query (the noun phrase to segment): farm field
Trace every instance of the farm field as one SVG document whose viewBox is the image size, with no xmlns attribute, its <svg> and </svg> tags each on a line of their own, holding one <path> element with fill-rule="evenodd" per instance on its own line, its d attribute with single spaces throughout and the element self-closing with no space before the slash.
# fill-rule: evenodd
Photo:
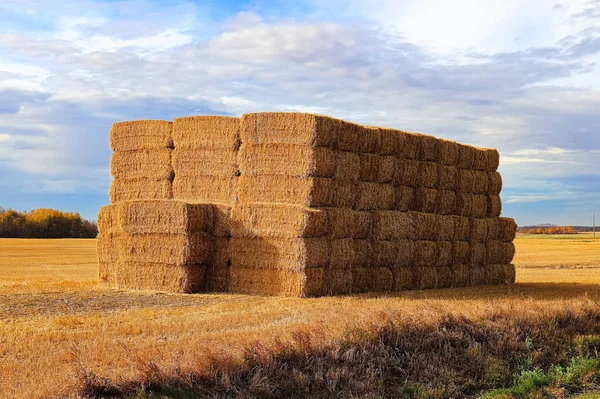
<svg viewBox="0 0 600 399">
<path fill-rule="evenodd" d="M 96 259 L 95 240 L 46 240 L 0 239 L 0 398 L 38 398 L 54 395 L 66 396 L 81 376 L 82 370 L 118 381 L 139 380 L 140 366 L 152 362 L 163 368 L 206 370 L 213 358 L 226 357 L 232 362 L 243 361 L 244 351 L 258 340 L 267 346 L 280 340 L 292 340 L 300 332 L 309 334 L 315 342 L 329 342 L 342 336 L 348 329 L 380 322 L 385 315 L 392 315 L 408 325 L 434 325 L 441 317 L 463 317 L 472 320 L 485 320 L 492 315 L 511 315 L 532 319 L 552 316 L 567 309 L 585 313 L 600 300 L 600 240 L 593 241 L 588 233 L 574 236 L 519 236 L 516 240 L 517 283 L 513 286 L 499 286 L 309 299 L 258 297 L 225 294 L 183 295 L 108 290 L 96 285 Z"/>
</svg>

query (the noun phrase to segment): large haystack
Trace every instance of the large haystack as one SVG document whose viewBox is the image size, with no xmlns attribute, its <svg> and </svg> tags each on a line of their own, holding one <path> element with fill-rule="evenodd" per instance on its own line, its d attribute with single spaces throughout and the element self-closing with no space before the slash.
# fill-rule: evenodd
<svg viewBox="0 0 600 399">
<path fill-rule="evenodd" d="M 113 204 L 102 209 L 99 218 L 100 235 L 98 241 L 101 280 L 116 287 L 157 289 L 177 292 L 222 291 L 267 295 L 312 296 L 378 291 L 457 287 L 481 284 L 501 284 L 514 282 L 513 256 L 516 225 L 512 219 L 500 218 L 502 179 L 497 170 L 500 156 L 496 150 L 478 148 L 417 133 L 359 125 L 323 116 L 297 113 L 254 113 L 239 118 L 208 116 L 178 118 L 174 123 L 159 121 L 126 122 L 113 125 L 111 132 L 113 186 L 110 193 Z"/>
</svg>

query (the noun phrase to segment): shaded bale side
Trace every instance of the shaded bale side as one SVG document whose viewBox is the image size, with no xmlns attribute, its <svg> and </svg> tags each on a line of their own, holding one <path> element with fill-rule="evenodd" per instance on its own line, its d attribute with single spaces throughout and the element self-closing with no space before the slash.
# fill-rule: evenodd
<svg viewBox="0 0 600 399">
<path fill-rule="evenodd" d="M 162 148 L 158 149 L 147 149 L 123 152 L 113 152 L 110 163 L 111 175 L 117 179 L 142 178 L 163 179 L 167 180 L 172 179 L 174 175 L 173 168 L 171 164 L 171 156 L 172 150 L 168 148 Z"/>
<path fill-rule="evenodd" d="M 300 272 L 305 269 L 312 268 L 325 268 L 329 266 L 330 248 L 328 240 L 319 238 L 279 238 L 247 237 L 231 237 L 229 244 L 229 250 L 232 267 L 240 269 L 273 269 Z"/>
<path fill-rule="evenodd" d="M 466 287 L 471 285 L 471 268 L 466 264 L 454 264 L 450 267 L 451 273 L 451 287 L 455 288 L 462 287 Z"/>
<path fill-rule="evenodd" d="M 464 169 L 468 170 L 473 169 L 475 154 L 475 148 L 469 145 L 463 144 L 459 144 L 459 155 L 457 167 L 460 169 Z"/>
<path fill-rule="evenodd" d="M 304 178 L 284 176 L 260 176 L 250 177 L 242 175 L 239 179 L 238 187 L 238 197 L 240 203 L 253 203 L 258 202 L 296 204 L 311 207 L 325 207 L 333 205 L 333 199 L 336 187 L 335 183 L 332 179 L 322 178 Z"/>
<path fill-rule="evenodd" d="M 437 267 L 424 266 L 422 267 L 418 267 L 413 270 L 414 275 L 415 287 L 417 289 L 433 289 L 437 288 L 440 283 L 440 274 Z"/>
<path fill-rule="evenodd" d="M 421 162 L 419 166 L 420 171 L 419 172 L 420 182 L 420 186 L 424 187 L 433 188 L 438 188 L 438 164 L 431 162 Z"/>
<path fill-rule="evenodd" d="M 485 276 L 486 284 L 492 284 L 496 285 L 501 284 L 507 284 L 505 285 L 513 284 L 515 280 L 515 272 L 514 265 L 508 264 L 490 264 L 485 269 Z"/>
<path fill-rule="evenodd" d="M 472 212 L 470 216 L 476 218 L 484 218 L 488 217 L 488 198 L 484 195 L 473 195 L 473 201 Z"/>
<path fill-rule="evenodd" d="M 475 187 L 476 171 L 472 170 L 468 170 L 460 169 L 457 174 L 457 190 L 463 193 L 475 193 Z"/>
<path fill-rule="evenodd" d="M 352 291 L 356 293 L 391 291 L 394 281 L 392 271 L 388 268 L 358 268 L 352 270 L 353 282 L 352 287 Z"/>
<path fill-rule="evenodd" d="M 395 156 L 381 156 L 379 161 L 378 170 L 377 181 L 381 183 L 393 183 L 394 180 L 396 164 L 397 164 Z"/>
<path fill-rule="evenodd" d="M 99 233 L 118 233 L 122 232 L 121 225 L 119 218 L 119 208 L 117 204 L 112 204 L 105 206 L 101 207 L 99 211 L 97 224 Z"/>
<path fill-rule="evenodd" d="M 325 291 L 327 295 L 341 295 L 348 294 L 352 292 L 353 281 L 353 277 L 352 270 L 348 269 L 330 269 L 325 271 Z"/>
<path fill-rule="evenodd" d="M 179 235 L 157 234 L 133 235 L 123 235 L 119 238 L 118 247 L 120 261 L 128 262 L 151 263 L 162 263 L 174 265 L 205 264 L 209 262 L 212 251 L 212 242 L 210 236 L 205 233 L 194 233 L 196 234 Z"/>
<path fill-rule="evenodd" d="M 116 282 L 113 286 L 120 289 L 151 290 L 174 293 L 193 293 L 204 292 L 206 284 L 205 277 L 206 270 L 204 265 L 176 265 L 168 263 L 135 262 L 122 261 L 118 263 L 118 269 L 116 275 Z"/>
<path fill-rule="evenodd" d="M 411 239 L 415 236 L 416 232 L 414 213 L 409 212 L 389 211 L 374 211 L 372 214 L 373 223 L 372 228 L 372 238 L 375 240 L 406 240 Z"/>
<path fill-rule="evenodd" d="M 333 188 L 333 192 L 329 194 L 331 194 L 331 206 L 341 208 L 355 208 L 360 195 L 360 191 L 359 186 L 355 181 L 345 180 L 340 180 L 334 179 L 332 184 Z"/>
<path fill-rule="evenodd" d="M 232 206 L 228 204 L 221 204 L 211 203 L 210 206 L 212 207 L 213 219 L 213 223 L 211 231 L 212 237 L 227 238 L 231 236 L 231 220 L 230 215 Z"/>
<path fill-rule="evenodd" d="M 414 189 L 413 203 L 411 204 L 410 209 L 417 212 L 428 213 L 434 213 L 437 211 L 438 199 L 438 190 L 433 188 L 419 187 Z"/>
<path fill-rule="evenodd" d="M 97 252 L 98 260 L 100 265 L 106 265 L 113 264 L 119 261 L 119 245 L 121 234 L 117 233 L 102 232 L 97 235 Z"/>
<path fill-rule="evenodd" d="M 353 152 L 341 151 L 336 151 L 335 154 L 336 161 L 335 166 L 334 177 L 339 180 L 358 181 L 361 175 L 361 159 L 359 154 Z"/>
<path fill-rule="evenodd" d="M 464 241 L 452 241 L 453 261 L 454 264 L 470 264 L 470 246 L 468 242 Z"/>
<path fill-rule="evenodd" d="M 486 268 L 482 266 L 472 267 L 471 265 L 470 270 L 470 285 L 473 286 L 478 286 L 487 284 Z"/>
<path fill-rule="evenodd" d="M 371 262 L 373 251 L 371 243 L 369 240 L 346 239 L 335 239 L 331 241 L 329 265 L 329 269 L 348 269 L 360 267 L 366 267 Z"/>
<path fill-rule="evenodd" d="M 474 157 L 473 169 L 482 171 L 491 172 L 496 171 L 499 165 L 499 152 L 495 149 L 479 148 L 475 148 Z"/>
<path fill-rule="evenodd" d="M 357 187 L 358 191 L 358 197 L 356 202 L 355 209 L 360 210 L 390 210 L 394 209 L 395 201 L 395 192 L 394 188 L 391 184 L 364 182 L 360 182 Z"/>
<path fill-rule="evenodd" d="M 237 202 L 237 191 L 238 177 L 202 176 L 198 175 L 194 176 L 180 176 L 176 175 L 173 184 L 173 197 L 177 200 L 193 203 L 210 203 L 233 204 Z"/>
<path fill-rule="evenodd" d="M 175 119 L 173 125 L 173 142 L 175 147 L 179 149 L 193 149 L 218 148 L 232 150 L 237 150 L 240 144 L 240 124 L 241 122 L 239 118 L 222 116 L 189 116 Z"/>
<path fill-rule="evenodd" d="M 485 242 L 488 238 L 488 221 L 485 219 L 478 219 L 474 218 L 470 220 L 470 231 L 469 236 L 471 241 L 481 242 Z"/>
<path fill-rule="evenodd" d="M 512 242 L 492 241 L 487 241 L 487 262 L 491 264 L 510 264 L 514 258 L 515 252 L 515 247 Z"/>
<path fill-rule="evenodd" d="M 451 190 L 437 190 L 436 205 L 435 213 L 446 215 L 450 215 L 454 212 L 456 199 L 456 193 Z"/>
<path fill-rule="evenodd" d="M 435 267 L 437 261 L 439 248 L 436 241 L 428 241 L 421 240 L 415 241 L 414 248 L 414 265 L 418 266 L 427 267 Z"/>
<path fill-rule="evenodd" d="M 469 265 L 473 268 L 481 267 L 485 267 L 487 263 L 487 248 L 485 243 L 475 242 L 470 243 L 470 248 Z"/>
<path fill-rule="evenodd" d="M 137 121 L 118 122 L 112 125 L 109 135 L 110 144 L 112 151 L 131 151 L 153 149 L 164 149 L 173 147 L 172 130 L 172 123 L 169 121 L 155 120 L 141 120 Z"/>
<path fill-rule="evenodd" d="M 438 241 L 437 244 L 438 247 L 437 252 L 438 254 L 435 265 L 437 267 L 444 267 L 449 266 L 453 264 L 453 243 L 450 241 Z"/>
<path fill-rule="evenodd" d="M 487 219 L 488 225 L 488 240 L 497 240 L 507 242 L 511 242 L 515 239 L 517 226 L 513 218 L 498 217 L 500 218 Z"/>
<path fill-rule="evenodd" d="M 381 156 L 376 154 L 359 154 L 360 164 L 360 175 L 359 177 L 361 181 L 372 182 L 378 182 L 378 178 L 380 165 Z"/>
<path fill-rule="evenodd" d="M 329 230 L 327 214 L 322 210 L 295 205 L 262 203 L 254 203 L 250 204 L 240 204 L 231 209 L 231 230 L 232 236 L 239 237 L 312 237 L 319 237 L 327 235 Z"/>
<path fill-rule="evenodd" d="M 270 143 L 266 144 L 242 144 L 239 153 L 239 165 L 241 173 L 249 176 L 272 175 L 282 175 L 302 177 L 333 177 L 336 171 L 337 154 L 330 148 L 324 147 L 319 147 L 315 148 L 292 144 Z"/>
<path fill-rule="evenodd" d="M 238 151 L 227 148 L 210 148 L 184 149 L 176 147 L 173 153 L 173 168 L 174 172 L 178 177 L 187 176 L 211 176 L 232 177 L 239 175 L 238 160 Z"/>
<path fill-rule="evenodd" d="M 453 241 L 466 241 L 470 240 L 470 222 L 469 218 L 465 217 L 457 216 L 452 216 L 454 227 L 454 232 Z"/>
<path fill-rule="evenodd" d="M 117 179 L 113 181 L 110 187 L 109 195 L 111 203 L 115 203 L 123 201 L 140 200 L 167 200 L 173 198 L 173 188 L 172 181 L 168 179 L 135 178 L 137 179 Z"/>
<path fill-rule="evenodd" d="M 415 188 L 408 186 L 395 186 L 395 203 L 394 210 L 399 211 L 405 212 L 410 210 L 413 205 L 415 194 Z"/>
<path fill-rule="evenodd" d="M 381 148 L 379 153 L 382 155 L 398 155 L 401 150 L 402 150 L 404 142 L 404 133 L 394 129 L 386 128 L 380 128 L 381 136 Z"/>
<path fill-rule="evenodd" d="M 420 162 L 415 160 L 407 159 L 402 159 L 400 158 L 396 160 L 395 174 L 393 184 L 396 186 L 403 185 L 401 186 L 418 187 L 421 185 L 421 179 L 420 172 L 421 174 Z"/>
<path fill-rule="evenodd" d="M 458 170 L 455 166 L 451 166 L 439 165 L 438 168 L 438 185 L 439 189 L 443 190 L 447 190 L 456 191 L 458 182 Z"/>
<path fill-rule="evenodd" d="M 457 142 L 441 139 L 439 139 L 438 144 L 440 149 L 439 158 L 439 162 L 443 165 L 454 167 L 458 164 L 459 158 L 459 146 Z"/>
<path fill-rule="evenodd" d="M 440 156 L 441 148 L 439 139 L 432 136 L 418 133 L 413 133 L 417 136 L 418 154 L 417 158 L 421 161 L 430 162 L 437 162 L 440 160 Z"/>
<path fill-rule="evenodd" d="M 487 205 L 486 208 L 486 216 L 489 218 L 496 218 L 500 216 L 502 211 L 502 202 L 500 196 L 496 195 L 486 196 Z"/>
<path fill-rule="evenodd" d="M 122 225 L 122 231 L 130 235 L 149 234 L 192 234 L 211 231 L 213 224 L 213 212 L 212 207 L 208 204 L 189 204 L 184 202 L 169 200 L 146 200 L 144 201 L 129 201 L 118 204 L 119 218 Z"/>
<path fill-rule="evenodd" d="M 333 147 L 342 129 L 346 129 L 349 123 L 323 116 L 300 113 L 269 112 L 244 114 L 241 119 L 241 142 L 252 144 L 263 143 L 277 143 L 294 144 L 312 147 Z"/>
<path fill-rule="evenodd" d="M 420 148 L 419 145 L 420 138 L 418 134 L 400 131 L 400 144 L 399 149 L 396 154 L 399 158 L 415 160 L 419 158 L 419 152 Z"/>
<path fill-rule="evenodd" d="M 230 272 L 231 262 L 229 254 L 229 238 L 215 238 L 213 241 L 213 249 L 210 262 L 207 267 L 206 274 L 206 290 L 209 292 L 225 292 L 229 291 Z"/>
<path fill-rule="evenodd" d="M 436 287 L 437 288 L 450 288 L 452 285 L 452 270 L 450 266 L 445 266 L 441 267 L 436 267 L 438 276 L 438 283 Z"/>
<path fill-rule="evenodd" d="M 311 271 L 297 272 L 282 270 L 256 269 L 245 269 L 232 266 L 230 273 L 230 292 L 242 294 L 273 296 L 304 297 L 308 297 L 321 295 L 324 291 L 324 273 L 322 269 L 311 269 Z"/>
<path fill-rule="evenodd" d="M 382 150 L 382 139 L 383 129 L 376 127 L 362 127 L 359 131 L 360 153 L 364 153 L 379 154 Z"/>
<path fill-rule="evenodd" d="M 497 172 L 488 172 L 488 194 L 491 195 L 499 195 L 501 192 L 503 184 L 503 182 L 501 174 Z"/>
<path fill-rule="evenodd" d="M 513 284 L 515 283 L 516 275 L 515 265 L 513 264 L 506 264 L 504 265 L 503 266 L 504 275 L 505 281 L 504 279 L 505 284 Z"/>
<path fill-rule="evenodd" d="M 321 210 L 326 214 L 328 229 L 328 233 L 331 238 L 349 238 L 364 239 L 369 237 L 371 233 L 373 218 L 372 213 L 365 211 L 358 211 L 348 208 L 322 208 Z"/>
<path fill-rule="evenodd" d="M 415 252 L 415 245 L 413 240 L 399 240 L 395 241 L 373 241 L 373 256 L 371 261 L 372 267 L 410 267 L 413 263 Z"/>
<path fill-rule="evenodd" d="M 489 189 L 489 178 L 487 172 L 481 171 L 474 171 L 473 188 L 473 193 L 483 195 L 487 194 Z"/>
<path fill-rule="evenodd" d="M 399 291 L 412 290 L 416 288 L 413 272 L 412 268 L 408 267 L 394 267 L 391 269 L 393 277 L 392 291 Z"/>
<path fill-rule="evenodd" d="M 437 240 L 438 236 L 438 228 L 436 215 L 427 213 L 413 212 L 408 212 L 412 217 L 414 225 L 414 239 L 420 240 L 433 241 Z"/>
<path fill-rule="evenodd" d="M 455 227 L 454 222 L 454 218 L 450 216 L 439 215 L 435 215 L 435 221 L 437 230 L 437 234 L 436 239 L 443 241 L 452 241 L 454 237 Z"/>
<path fill-rule="evenodd" d="M 362 131 L 368 131 L 368 127 L 366 128 L 362 126 L 349 122 L 343 121 L 338 121 L 341 122 L 339 131 L 337 136 L 337 140 L 334 145 L 334 148 L 340 151 L 345 151 L 355 153 L 359 153 L 362 142 L 361 138 L 360 138 Z"/>
</svg>

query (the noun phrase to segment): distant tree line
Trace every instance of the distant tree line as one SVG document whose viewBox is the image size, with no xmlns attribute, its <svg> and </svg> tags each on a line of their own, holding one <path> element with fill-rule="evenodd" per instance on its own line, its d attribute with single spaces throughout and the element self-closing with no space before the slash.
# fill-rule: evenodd
<svg viewBox="0 0 600 399">
<path fill-rule="evenodd" d="M 0 207 L 0 237 L 5 238 L 93 238 L 97 236 L 98 230 L 96 222 L 87 220 L 81 217 L 79 213 L 63 212 L 58 210 L 42 208 L 34 210 L 21 212 Z"/>
<path fill-rule="evenodd" d="M 550 227 L 535 227 L 523 228 L 518 231 L 524 234 L 545 234 L 549 235 L 556 234 L 578 234 L 578 230 L 571 226 L 552 226 Z"/>
</svg>

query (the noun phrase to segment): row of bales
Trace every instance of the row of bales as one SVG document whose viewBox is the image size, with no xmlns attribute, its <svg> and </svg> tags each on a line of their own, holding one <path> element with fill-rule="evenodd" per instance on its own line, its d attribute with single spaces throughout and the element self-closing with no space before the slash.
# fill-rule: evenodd
<svg viewBox="0 0 600 399">
<path fill-rule="evenodd" d="M 112 204 L 102 209 L 99 216 L 100 279 L 107 284 L 119 288 L 152 289 L 180 292 L 225 291 L 254 294 L 306 296 L 512 283 L 514 279 L 514 238 L 517 226 L 512 219 L 500 217 L 502 178 L 497 171 L 500 156 L 496 150 L 478 148 L 421 134 L 359 125 L 323 116 L 295 113 L 254 113 L 239 118 L 208 116 L 178 118 L 174 122 L 144 121 L 116 123 L 110 133 L 113 156 L 110 167 L 114 178 L 110 194 Z"/>
</svg>

